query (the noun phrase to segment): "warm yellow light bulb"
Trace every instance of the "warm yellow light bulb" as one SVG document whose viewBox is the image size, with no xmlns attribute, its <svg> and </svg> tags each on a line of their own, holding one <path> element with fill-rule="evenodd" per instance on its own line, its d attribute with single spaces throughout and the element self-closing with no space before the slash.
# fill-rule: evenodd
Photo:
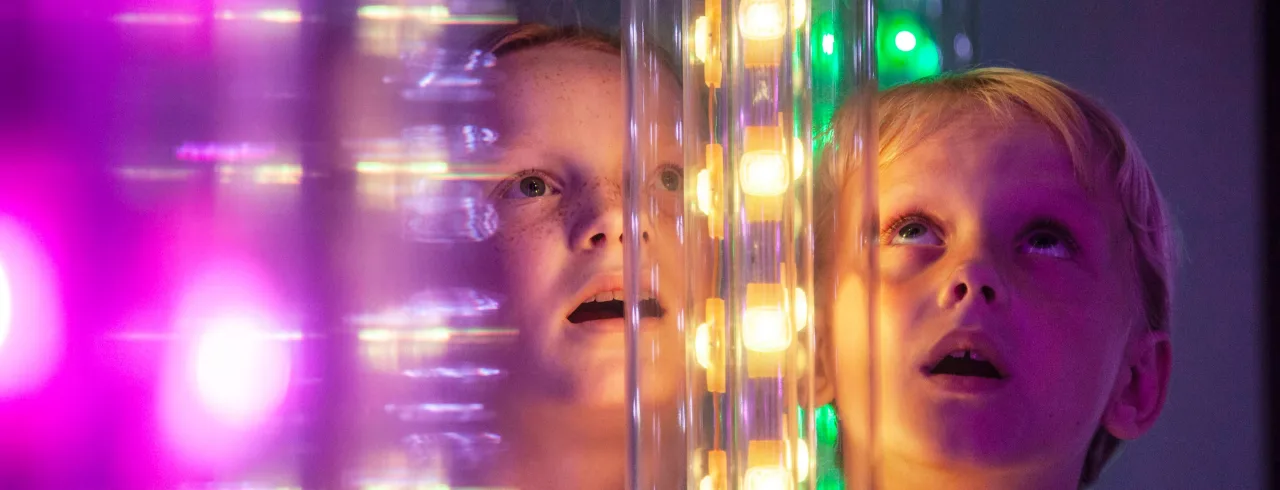
<svg viewBox="0 0 1280 490">
<path fill-rule="evenodd" d="M 784 351 L 790 346 L 794 333 L 793 327 L 789 323 L 788 312 L 785 306 L 785 292 L 781 284 L 771 283 L 747 283 L 746 306 L 742 321 L 743 343 L 748 350 L 763 353 Z"/>
<path fill-rule="evenodd" d="M 770 466 L 761 466 L 748 468 L 745 477 L 745 490 L 790 490 L 791 486 L 791 482 L 789 472 L 781 466 L 775 465 Z"/>
<path fill-rule="evenodd" d="M 769 40 L 781 38 L 785 33 L 787 19 L 783 0 L 743 0 L 739 8 L 739 25 L 743 37 L 752 40 Z"/>
<path fill-rule="evenodd" d="M 807 295 L 802 288 L 796 288 L 794 294 L 794 307 L 793 305 L 795 325 L 797 331 L 802 330 L 808 325 L 808 302 Z"/>
<path fill-rule="evenodd" d="M 757 150 L 745 153 L 742 158 L 741 169 L 742 175 L 741 179 L 742 191 L 750 195 L 763 197 L 776 196 L 785 192 L 788 184 L 785 173 L 784 158 L 783 153 L 772 150 Z"/>
<path fill-rule="evenodd" d="M 699 486 L 699 490 L 721 490 L 716 487 L 714 479 L 711 475 L 705 475 L 700 481 Z"/>
<path fill-rule="evenodd" d="M 710 367 L 711 350 L 710 327 L 709 323 L 703 323 L 698 325 L 695 331 L 695 356 L 698 363 L 705 369 Z"/>
<path fill-rule="evenodd" d="M 708 215 L 712 214 L 713 209 L 712 188 L 710 170 L 705 168 L 698 171 L 696 178 L 696 197 L 699 210 L 704 214 Z"/>
<path fill-rule="evenodd" d="M 709 19 L 705 16 L 700 16 L 695 20 L 694 27 L 694 52 L 696 60 L 700 62 L 705 62 L 708 56 L 710 40 Z"/>
<path fill-rule="evenodd" d="M 775 352 L 785 350 L 790 344 L 791 338 L 783 309 L 777 306 L 758 306 L 748 308 L 744 315 L 744 343 L 749 350 L 759 352 Z"/>
<path fill-rule="evenodd" d="M 807 17 L 808 7 L 806 0 L 794 0 L 792 4 L 792 29 L 800 29 Z"/>
</svg>

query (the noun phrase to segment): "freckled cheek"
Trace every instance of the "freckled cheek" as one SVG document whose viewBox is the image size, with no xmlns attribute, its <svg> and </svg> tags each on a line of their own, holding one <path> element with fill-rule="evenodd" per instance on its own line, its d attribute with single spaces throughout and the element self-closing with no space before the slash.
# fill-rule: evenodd
<svg viewBox="0 0 1280 490">
<path fill-rule="evenodd" d="M 547 298 L 542 298 L 566 266 L 565 261 L 564 233 L 559 220 L 550 219 L 542 213 L 534 213 L 529 210 L 506 211 L 500 214 L 501 224 L 493 238 L 507 290 L 512 304 L 534 304 Z"/>
</svg>

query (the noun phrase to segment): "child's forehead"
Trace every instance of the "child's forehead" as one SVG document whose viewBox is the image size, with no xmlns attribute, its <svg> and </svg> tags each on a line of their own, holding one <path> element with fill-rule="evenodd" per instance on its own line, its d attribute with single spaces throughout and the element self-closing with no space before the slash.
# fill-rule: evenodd
<svg viewBox="0 0 1280 490">
<path fill-rule="evenodd" d="M 918 129 L 908 128 L 903 132 L 918 131 L 917 135 L 904 135 L 897 138 L 898 152 L 882 151 L 879 166 L 882 175 L 892 176 L 915 173 L 934 173 L 946 169 L 964 176 L 968 173 L 977 173 L 992 178 L 1022 173 L 1026 170 L 1033 170 L 1037 173 L 1049 172 L 1074 174 L 1074 166 L 1070 153 L 1049 127 L 1032 118 L 1020 114 L 1002 115 L 990 114 L 979 111 L 968 111 L 948 118 L 932 128 L 920 123 Z"/>
<path fill-rule="evenodd" d="M 893 158 L 880 163 L 878 192 L 884 200 L 900 201 L 906 195 L 912 200 L 928 199 L 954 201 L 962 199 L 980 199 L 993 209 L 1017 209 L 1023 207 L 1039 207 L 1047 210 L 1084 211 L 1106 215 L 1104 219 L 1118 225 L 1124 218 L 1112 185 L 1091 185 L 1085 181 L 1066 146 L 1050 126 L 1026 114 L 995 115 L 978 111 L 971 111 L 951 119 Z"/>
</svg>

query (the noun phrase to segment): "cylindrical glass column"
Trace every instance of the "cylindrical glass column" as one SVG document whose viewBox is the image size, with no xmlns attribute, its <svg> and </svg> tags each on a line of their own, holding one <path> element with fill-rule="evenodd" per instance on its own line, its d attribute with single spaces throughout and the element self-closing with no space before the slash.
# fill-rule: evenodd
<svg viewBox="0 0 1280 490">
<path fill-rule="evenodd" d="M 689 489 L 789 489 L 818 487 L 815 411 L 825 401 L 814 396 L 818 380 L 838 373 L 815 373 L 815 358 L 827 346 L 819 313 L 834 280 L 815 281 L 815 228 L 836 226 L 834 213 L 823 213 L 831 222 L 815 222 L 814 193 L 822 174 L 814 154 L 855 159 L 853 168 L 868 169 L 867 141 L 872 141 L 871 107 L 858 103 L 860 94 L 873 90 L 871 2 L 807 2 L 803 0 L 686 0 L 675 6 L 660 0 L 630 0 L 623 7 L 627 62 L 630 158 L 627 167 L 628 305 L 650 288 L 663 288 L 683 344 L 683 349 L 664 349 L 652 339 L 659 335 L 635 307 L 628 311 L 629 382 L 631 407 L 630 488 L 671 488 L 673 450 L 685 465 L 679 484 Z M 656 190 L 666 177 L 657 171 L 668 161 L 661 143 L 673 135 L 682 144 L 683 206 L 666 205 Z M 670 409 L 649 395 L 674 364 L 684 369 L 683 398 Z M 871 478 L 872 447 L 845 452 L 862 477 Z M 830 124 L 840 102 L 851 104 L 842 113 L 849 122 L 832 145 Z M 852 188 L 872 190 L 871 171 L 842 173 L 860 182 Z M 855 420 L 858 434 L 871 434 L 873 417 L 869 410 Z M 872 389 L 847 402 L 871 406 Z M 872 364 L 870 354 L 841 364 Z M 857 252 L 873 263 L 871 247 L 858 247 Z M 873 207 L 851 209 L 874 219 Z M 842 223 L 868 223 L 842 214 Z M 854 369 L 853 375 L 870 377 L 870 369 Z M 870 321 L 861 330 L 870 338 Z"/>
</svg>

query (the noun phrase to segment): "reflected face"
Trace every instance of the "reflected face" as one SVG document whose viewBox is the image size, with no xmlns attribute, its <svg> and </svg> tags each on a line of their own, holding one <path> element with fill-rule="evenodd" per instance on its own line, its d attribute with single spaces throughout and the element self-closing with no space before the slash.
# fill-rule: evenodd
<svg viewBox="0 0 1280 490">
<path fill-rule="evenodd" d="M 1124 349 L 1135 325 L 1144 325 L 1129 241 L 1119 203 L 1114 197 L 1087 191 L 1078 181 L 1065 148 L 1041 125 L 1023 117 L 1002 125 L 979 113 L 958 118 L 879 170 L 880 249 L 878 340 L 881 427 L 886 458 L 938 467 L 1000 469 L 1080 465 L 1122 369 Z M 857 332 L 866 297 L 858 277 L 842 267 L 843 279 L 836 292 L 835 355 L 865 358 L 866 344 Z M 863 383 L 842 368 L 837 384 L 841 400 L 857 399 Z M 856 417 L 856 403 L 841 403 L 842 416 Z"/>
<path fill-rule="evenodd" d="M 499 212 L 500 228 L 494 239 L 502 267 L 507 300 L 504 312 L 507 323 L 520 328 L 521 363 L 515 368 L 516 389 L 529 396 L 575 406 L 622 406 L 626 397 L 624 336 L 623 253 L 624 216 L 623 189 L 623 163 L 626 158 L 626 119 L 620 56 L 578 48 L 550 46 L 514 53 L 499 60 L 507 79 L 499 90 L 499 103 L 503 113 L 499 141 L 504 151 L 499 171 L 509 176 L 493 184 L 489 194 Z M 644 194 L 658 201 L 679 203 L 683 192 L 679 147 L 673 136 L 659 147 L 669 147 L 670 164 L 652 164 Z M 645 281 L 640 306 L 644 325 L 674 324 L 674 314 L 664 315 L 663 310 L 672 310 L 677 293 Z M 642 220 L 644 256 L 674 258 L 679 246 L 674 234 L 654 228 L 674 220 L 646 218 Z"/>
</svg>

